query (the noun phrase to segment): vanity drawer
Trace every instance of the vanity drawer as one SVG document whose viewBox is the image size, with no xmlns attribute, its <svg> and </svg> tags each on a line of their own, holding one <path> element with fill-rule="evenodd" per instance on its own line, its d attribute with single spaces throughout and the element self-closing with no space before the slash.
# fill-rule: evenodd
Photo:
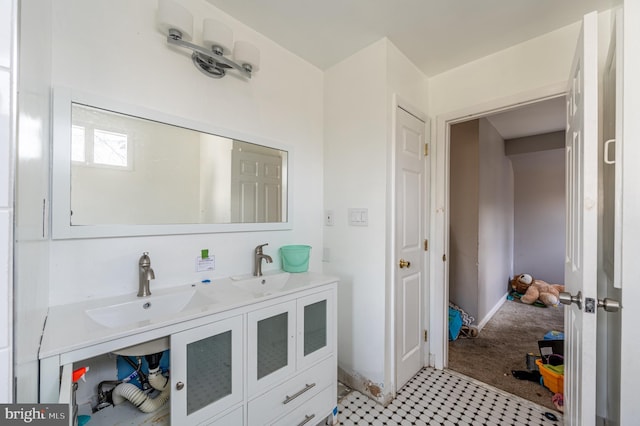
<svg viewBox="0 0 640 426">
<path fill-rule="evenodd" d="M 211 422 L 205 422 L 200 425 L 202 426 L 237 426 L 243 424 L 243 407 L 241 406 L 217 419 Z"/>
<path fill-rule="evenodd" d="M 324 389 L 305 404 L 299 407 L 283 417 L 269 424 L 273 426 L 301 426 L 305 425 L 310 426 L 318 425 L 318 423 L 330 415 L 333 408 L 336 404 L 337 395 L 337 390 L 335 386 L 330 386 Z"/>
<path fill-rule="evenodd" d="M 248 422 L 250 426 L 265 424 L 299 407 L 323 389 L 331 385 L 336 386 L 336 375 L 334 358 L 330 357 L 320 363 L 299 374 L 282 384 L 270 390 L 261 396 L 249 402 L 248 409 Z"/>
</svg>

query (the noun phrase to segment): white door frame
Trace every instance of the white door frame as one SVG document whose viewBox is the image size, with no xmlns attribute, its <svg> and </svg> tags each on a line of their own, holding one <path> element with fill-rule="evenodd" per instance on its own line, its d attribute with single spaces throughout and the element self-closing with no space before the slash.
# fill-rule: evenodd
<svg viewBox="0 0 640 426">
<path fill-rule="evenodd" d="M 388 388 L 395 390 L 396 386 L 396 371 L 397 361 L 395 353 L 396 335 L 396 323 L 395 272 L 397 257 L 395 242 L 396 235 L 395 230 L 396 215 L 394 202 L 387 205 L 389 237 L 387 243 L 389 256 L 387 256 L 387 281 L 388 285 L 386 289 L 388 305 L 386 322 L 388 337 L 385 347 L 387 353 L 385 358 L 389 360 L 385 373 L 386 379 L 392 385 Z M 397 121 L 396 114 L 397 108 L 401 108 L 425 123 L 425 135 L 426 143 L 432 148 L 431 126 L 429 117 L 419 109 L 394 92 L 392 96 L 391 135 L 392 144 L 389 149 L 390 167 L 389 191 L 391 200 L 395 200 L 396 146 L 396 131 Z M 429 166 L 433 166 L 432 154 L 425 157 L 424 166 L 425 189 L 428 188 L 431 192 L 431 197 L 424 197 L 423 213 L 425 217 L 423 223 L 423 238 L 428 239 L 432 238 L 430 231 L 431 201 L 433 197 L 433 186 L 426 187 L 434 173 L 429 171 Z M 423 312 L 430 307 L 429 301 L 430 275 L 430 250 L 424 253 L 422 264 L 423 269 L 422 290 L 423 297 L 422 304 Z M 428 346 L 425 342 L 423 349 L 424 366 L 429 365 Z M 425 314 L 423 318 L 424 329 L 428 330 L 429 315 Z"/>
<path fill-rule="evenodd" d="M 431 356 L 430 365 L 438 369 L 447 368 L 448 356 L 448 311 L 449 277 L 447 264 L 449 257 L 449 200 L 450 182 L 449 178 L 450 144 L 450 126 L 457 123 L 483 117 L 493 113 L 502 112 L 517 107 L 566 95 L 566 81 L 534 89 L 437 116 L 436 121 L 431 172 L 432 176 L 431 212 L 431 221 L 430 225 L 432 246 L 430 260 L 430 292 L 429 321 L 433 325 L 430 329 L 429 350 Z"/>
</svg>

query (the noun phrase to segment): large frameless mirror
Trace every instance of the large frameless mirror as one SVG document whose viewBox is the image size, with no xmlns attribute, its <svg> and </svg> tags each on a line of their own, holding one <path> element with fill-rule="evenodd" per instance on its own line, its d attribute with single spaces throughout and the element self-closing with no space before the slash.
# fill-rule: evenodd
<svg viewBox="0 0 640 426">
<path fill-rule="evenodd" d="M 290 151 L 270 142 L 233 134 L 156 112 L 123 105 L 85 95 L 76 95 L 67 90 L 57 88 L 54 99 L 53 206 L 53 238 L 71 238 L 218 232 L 290 229 L 288 183 Z"/>
</svg>

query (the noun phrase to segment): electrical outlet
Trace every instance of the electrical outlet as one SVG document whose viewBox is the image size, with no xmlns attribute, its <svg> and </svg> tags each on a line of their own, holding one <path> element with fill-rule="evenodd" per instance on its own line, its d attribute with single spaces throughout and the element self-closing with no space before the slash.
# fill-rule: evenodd
<svg viewBox="0 0 640 426">
<path fill-rule="evenodd" d="M 330 252 L 330 248 L 325 247 L 324 249 L 323 247 L 323 254 L 322 261 L 325 262 L 330 262 L 330 258 L 331 254 Z"/>
<path fill-rule="evenodd" d="M 325 225 L 328 226 L 333 226 L 334 224 L 334 212 L 331 210 L 326 210 L 325 213 Z"/>
</svg>

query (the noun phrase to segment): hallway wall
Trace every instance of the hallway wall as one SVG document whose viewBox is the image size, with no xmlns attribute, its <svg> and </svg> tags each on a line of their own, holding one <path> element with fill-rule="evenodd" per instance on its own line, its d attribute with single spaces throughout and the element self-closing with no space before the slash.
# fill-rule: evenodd
<svg viewBox="0 0 640 426">
<path fill-rule="evenodd" d="M 564 149 L 554 149 L 509 156 L 513 164 L 515 184 L 514 200 L 515 204 L 514 265 L 513 274 L 528 273 L 535 278 L 552 283 L 564 284 L 565 224 L 565 172 Z"/>
<path fill-rule="evenodd" d="M 471 315 L 477 318 L 478 314 L 478 299 L 479 295 L 478 282 L 479 211 L 479 187 L 478 180 L 480 164 L 479 159 L 479 123 L 477 119 L 451 126 L 451 141 L 450 156 L 451 160 L 450 195 L 450 237 L 449 300 L 459 306 Z"/>
<path fill-rule="evenodd" d="M 479 230 L 478 261 L 478 283 L 480 289 L 478 303 L 478 323 L 483 326 L 493 313 L 495 307 L 503 302 L 507 289 L 507 282 L 513 271 L 514 225 L 514 178 L 511 160 L 505 156 L 505 143 L 499 133 L 486 118 L 479 119 L 480 163 L 479 188 Z"/>
<path fill-rule="evenodd" d="M 507 282 L 513 267 L 513 174 L 510 162 L 504 152 L 504 141 L 488 120 L 483 118 L 453 125 L 451 129 L 450 226 L 450 262 L 449 299 L 476 318 L 476 324 L 484 324 L 507 291 Z"/>
</svg>

